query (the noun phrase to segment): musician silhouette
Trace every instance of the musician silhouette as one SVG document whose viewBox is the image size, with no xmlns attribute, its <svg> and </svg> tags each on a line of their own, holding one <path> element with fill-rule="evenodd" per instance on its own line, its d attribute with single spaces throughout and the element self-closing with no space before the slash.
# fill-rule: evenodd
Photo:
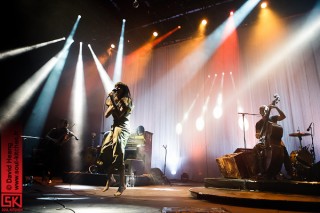
<svg viewBox="0 0 320 213">
<path fill-rule="evenodd" d="M 256 138 L 260 140 L 260 143 L 256 145 L 254 149 L 257 154 L 260 174 L 268 178 L 275 178 L 278 172 L 276 168 L 268 174 L 266 166 L 264 163 L 267 157 L 265 153 L 266 149 L 275 148 L 273 155 L 279 155 L 277 156 L 273 156 L 275 162 L 270 161 L 273 163 L 280 164 L 279 173 L 283 163 L 289 179 L 293 178 L 293 169 L 288 152 L 282 139 L 282 128 L 277 124 L 279 120 L 280 121 L 285 120 L 286 116 L 282 110 L 275 105 L 272 104 L 268 106 L 264 105 L 260 106 L 259 111 L 260 115 L 262 116 L 260 120 L 256 123 L 255 127 L 256 131 Z M 270 126 L 275 125 L 279 130 L 273 132 L 277 132 L 272 136 L 270 136 L 271 132 L 271 128 L 265 127 L 269 125 Z M 273 108 L 278 114 L 270 116 L 270 113 Z M 271 168 L 274 165 L 270 165 Z M 279 152 L 276 150 L 280 150 Z"/>
<path fill-rule="evenodd" d="M 61 119 L 57 125 L 57 127 L 55 127 L 49 130 L 45 137 L 45 160 L 46 174 L 49 178 L 48 183 L 52 183 L 52 180 L 54 176 L 61 176 L 64 168 L 64 163 L 62 159 L 65 159 L 62 155 L 62 147 L 66 142 L 70 141 L 71 137 L 75 137 L 76 141 L 77 140 L 79 139 L 68 129 L 69 125 L 69 121 L 65 119 Z"/>
</svg>

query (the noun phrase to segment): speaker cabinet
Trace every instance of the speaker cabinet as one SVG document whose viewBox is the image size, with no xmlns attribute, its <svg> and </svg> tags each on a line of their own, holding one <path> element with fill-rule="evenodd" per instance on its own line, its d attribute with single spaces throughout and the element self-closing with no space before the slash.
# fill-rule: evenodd
<svg viewBox="0 0 320 213">
<path fill-rule="evenodd" d="M 318 162 L 311 167 L 310 171 L 310 175 L 309 179 L 313 181 L 320 181 L 320 161 Z"/>
</svg>

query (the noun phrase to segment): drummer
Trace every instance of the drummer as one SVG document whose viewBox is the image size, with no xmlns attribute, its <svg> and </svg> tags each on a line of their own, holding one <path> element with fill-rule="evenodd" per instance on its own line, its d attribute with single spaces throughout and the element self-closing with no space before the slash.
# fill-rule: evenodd
<svg viewBox="0 0 320 213">
<path fill-rule="evenodd" d="M 268 105 L 270 106 L 263 105 L 259 107 L 259 112 L 262 117 L 261 118 L 256 124 L 255 129 L 256 127 L 256 138 L 259 139 L 260 139 L 261 131 L 265 122 L 268 121 L 277 124 L 278 120 L 279 121 L 285 120 L 286 116 L 282 110 L 278 107 L 274 105 Z M 284 155 L 284 161 L 283 163 L 289 179 L 291 179 L 292 178 L 294 174 L 293 169 L 289 155 L 287 150 L 285 146 L 283 141 L 281 139 L 281 146 L 283 147 Z M 273 109 L 275 109 L 276 110 L 278 114 L 277 115 L 273 115 L 268 117 L 268 110 L 269 112 Z"/>
</svg>

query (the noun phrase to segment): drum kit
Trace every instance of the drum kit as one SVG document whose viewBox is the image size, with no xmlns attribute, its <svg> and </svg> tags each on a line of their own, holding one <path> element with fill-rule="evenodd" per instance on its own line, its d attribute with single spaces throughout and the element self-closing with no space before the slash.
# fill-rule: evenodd
<svg viewBox="0 0 320 213">
<path fill-rule="evenodd" d="M 298 150 L 291 151 L 290 157 L 290 161 L 294 169 L 295 173 L 293 178 L 301 180 L 307 180 L 313 178 L 311 172 L 314 165 L 315 159 L 315 155 L 313 143 L 313 137 L 312 132 L 310 133 L 300 132 L 296 132 L 288 134 L 292 137 L 298 137 L 300 145 Z M 268 148 L 266 148 L 264 143 L 259 143 L 253 148 L 257 153 L 263 153 L 261 155 L 263 171 L 266 175 L 273 176 L 277 174 L 281 169 L 282 163 L 284 162 L 284 158 L 282 149 L 278 145 L 272 146 L 272 145 Z M 312 136 L 312 145 L 302 146 L 302 137 L 306 136 Z"/>
<path fill-rule="evenodd" d="M 309 151 L 309 146 L 302 146 L 302 137 L 308 136 L 312 136 L 312 134 L 311 133 L 299 132 L 293 132 L 295 133 L 290 133 L 289 136 L 299 138 L 299 141 L 300 145 L 298 150 L 295 150 L 291 152 L 290 157 L 291 162 L 293 166 L 296 170 L 296 174 L 298 178 L 304 179 L 308 178 L 309 174 L 308 176 L 309 171 L 313 165 L 315 157 L 314 155 L 313 146 L 312 146 Z"/>
<path fill-rule="evenodd" d="M 85 159 L 88 166 L 88 170 L 91 174 L 94 173 L 98 173 L 98 169 L 99 170 L 97 163 L 96 165 L 96 159 L 97 161 L 100 151 L 101 147 L 99 146 L 95 147 L 88 147 L 86 151 Z"/>
</svg>

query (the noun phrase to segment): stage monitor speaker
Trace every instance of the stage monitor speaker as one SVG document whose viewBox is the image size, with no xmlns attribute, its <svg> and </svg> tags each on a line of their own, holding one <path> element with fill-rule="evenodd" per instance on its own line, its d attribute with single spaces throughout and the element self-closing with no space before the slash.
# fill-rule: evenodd
<svg viewBox="0 0 320 213">
<path fill-rule="evenodd" d="M 258 167 L 256 159 L 255 161 L 255 156 L 253 152 L 251 150 L 247 150 L 245 151 L 241 151 L 234 153 L 225 155 L 221 157 L 216 159 L 219 169 L 222 175 L 226 178 L 234 178 L 238 179 L 247 178 L 255 176 L 258 172 Z"/>
<path fill-rule="evenodd" d="M 320 181 L 320 161 L 318 162 L 311 167 L 310 171 L 310 175 L 309 179 L 313 181 Z"/>
<path fill-rule="evenodd" d="M 156 185 L 171 185 L 170 181 L 168 179 L 159 168 L 151 168 L 150 171 L 150 175 L 152 183 Z"/>
<path fill-rule="evenodd" d="M 125 162 L 125 174 L 127 175 L 131 175 L 133 172 L 136 175 L 140 175 L 144 174 L 145 169 L 144 165 L 144 161 L 143 160 L 131 159 L 126 159 Z"/>
<path fill-rule="evenodd" d="M 242 162 L 242 160 L 241 153 L 231 153 L 233 154 L 228 154 L 216 159 L 219 169 L 222 175 L 226 178 L 243 178 L 247 177 L 247 174 L 244 166 Z"/>
</svg>

